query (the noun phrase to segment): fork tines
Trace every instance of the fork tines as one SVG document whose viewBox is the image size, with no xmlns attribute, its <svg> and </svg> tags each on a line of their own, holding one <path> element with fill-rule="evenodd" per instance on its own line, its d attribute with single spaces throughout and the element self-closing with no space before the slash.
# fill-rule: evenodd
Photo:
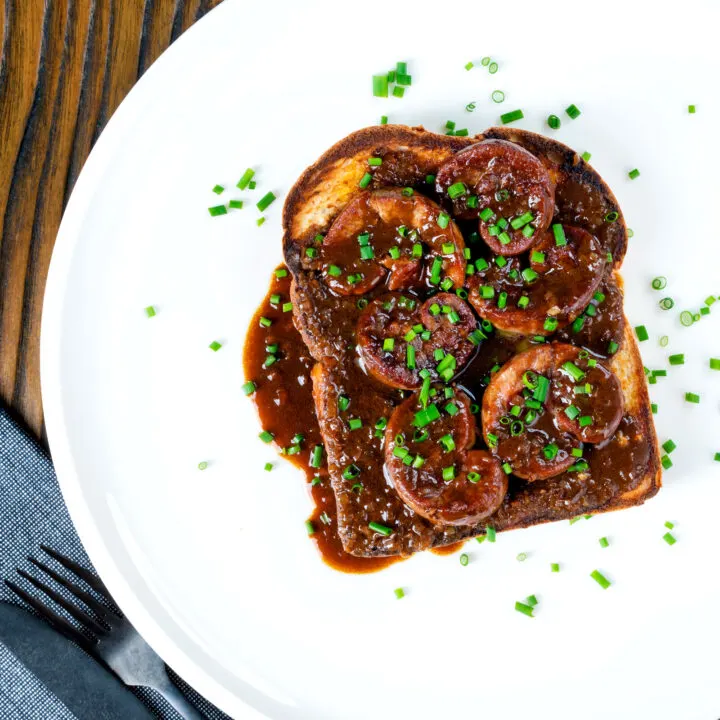
<svg viewBox="0 0 720 720">
<path fill-rule="evenodd" d="M 66 578 L 44 562 L 31 557 L 29 560 L 36 568 L 67 590 L 74 599 L 82 603 L 94 613 L 104 624 L 95 619 L 91 614 L 56 590 L 43 579 L 39 579 L 22 569 L 17 570 L 18 574 L 62 608 L 83 627 L 84 633 L 51 607 L 50 604 L 31 594 L 12 581 L 5 581 L 9 588 L 68 637 L 86 649 L 97 643 L 108 631 L 106 626 L 111 626 L 121 616 L 96 598 L 72 579 Z M 104 585 L 97 576 L 62 554 L 45 546 L 41 546 L 43 551 L 80 579 L 84 581 L 105 599 L 110 598 Z"/>
</svg>

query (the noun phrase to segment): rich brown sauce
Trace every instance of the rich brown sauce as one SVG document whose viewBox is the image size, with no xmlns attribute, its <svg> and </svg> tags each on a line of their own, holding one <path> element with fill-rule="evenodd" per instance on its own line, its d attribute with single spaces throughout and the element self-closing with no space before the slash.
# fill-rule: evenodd
<svg viewBox="0 0 720 720">
<path fill-rule="evenodd" d="M 312 448 L 323 443 L 316 416 L 312 393 L 311 370 L 314 362 L 294 325 L 292 311 L 283 312 L 283 303 L 290 302 L 290 273 L 286 277 L 278 278 L 273 274 L 268 293 L 253 317 L 244 348 L 244 368 L 245 378 L 254 382 L 257 388 L 252 398 L 258 410 L 262 428 L 274 434 L 274 444 L 285 459 L 304 471 L 315 508 L 309 520 L 315 529 L 311 537 L 325 562 L 333 568 L 350 573 L 362 573 L 375 572 L 403 558 L 397 557 L 358 558 L 344 551 L 337 532 L 335 496 L 331 487 L 326 466 L 317 469 L 310 467 L 310 455 Z M 293 446 L 293 437 L 299 433 L 304 436 L 298 453 L 289 455 L 282 450 Z M 276 362 L 266 368 L 267 346 L 277 344 Z M 262 317 L 273 321 L 268 329 L 259 323 Z M 280 301 L 276 304 L 271 303 L 272 295 L 280 295 Z M 317 476 L 321 482 L 312 483 Z"/>
</svg>

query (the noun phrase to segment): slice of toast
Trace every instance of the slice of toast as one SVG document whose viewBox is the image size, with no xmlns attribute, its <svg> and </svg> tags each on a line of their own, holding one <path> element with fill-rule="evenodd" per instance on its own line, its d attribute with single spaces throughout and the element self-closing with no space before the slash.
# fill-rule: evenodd
<svg viewBox="0 0 720 720">
<path fill-rule="evenodd" d="M 473 138 L 442 136 L 415 127 L 381 126 L 358 131 L 336 144 L 301 175 L 286 200 L 283 217 L 285 258 L 293 277 L 293 299 L 296 324 L 317 365 L 313 373 L 316 409 L 327 452 L 331 479 L 338 505 L 338 530 L 345 549 L 354 555 L 405 555 L 483 533 L 487 524 L 500 531 L 639 504 L 656 493 L 661 483 L 659 455 L 643 368 L 634 334 L 620 314 L 616 327 L 619 349 L 608 362 L 621 381 L 625 403 L 625 415 L 618 431 L 605 449 L 592 448 L 584 454 L 592 469 L 586 474 L 565 474 L 546 481 L 528 483 L 512 477 L 504 504 L 486 524 L 469 527 L 438 527 L 418 516 L 401 501 L 384 475 L 382 438 L 374 430 L 375 422 L 389 414 L 400 396 L 366 377 L 359 365 L 355 348 L 355 326 L 359 312 L 355 297 L 334 297 L 303 253 L 318 233 L 325 234 L 337 215 L 357 193 L 370 156 L 382 156 L 383 164 L 375 169 L 372 187 L 387 186 L 414 187 L 416 191 L 435 197 L 426 176 L 435 174 L 439 165 L 460 150 L 486 138 L 499 138 L 520 144 L 542 160 L 556 184 L 556 216 L 562 222 L 584 226 L 597 236 L 606 252 L 612 253 L 615 270 L 607 282 L 621 287 L 617 272 L 626 251 L 627 232 L 620 208 L 608 186 L 575 152 L 555 141 L 526 131 L 495 127 Z M 357 399 L 353 415 L 363 419 L 363 434 L 349 437 L 347 425 L 338 409 L 337 396 L 342 393 Z M 387 538 L 367 528 L 372 520 L 397 529 Z M 362 478 L 344 478 L 344 470 L 353 462 L 362 468 Z M 611 457 L 622 458 L 626 472 L 619 474 Z M 616 213 L 615 222 L 596 221 Z M 577 207 L 590 208 L 593 212 L 578 212 Z"/>
</svg>

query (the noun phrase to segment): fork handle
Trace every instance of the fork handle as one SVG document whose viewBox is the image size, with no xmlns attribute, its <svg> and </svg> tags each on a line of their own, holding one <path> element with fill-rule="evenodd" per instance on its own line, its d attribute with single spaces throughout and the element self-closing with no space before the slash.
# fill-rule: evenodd
<svg viewBox="0 0 720 720">
<path fill-rule="evenodd" d="M 183 694 L 172 682 L 166 674 L 163 678 L 159 679 L 149 686 L 161 694 L 166 701 L 182 716 L 183 720 L 205 720 L 205 716 L 200 713 L 186 698 Z"/>
</svg>

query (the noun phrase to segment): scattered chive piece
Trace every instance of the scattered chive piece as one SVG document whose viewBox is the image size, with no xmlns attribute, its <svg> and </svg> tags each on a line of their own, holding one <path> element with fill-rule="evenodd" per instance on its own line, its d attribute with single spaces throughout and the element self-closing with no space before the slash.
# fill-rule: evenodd
<svg viewBox="0 0 720 720">
<path fill-rule="evenodd" d="M 264 466 L 264 470 L 267 472 L 270 472 L 273 468 L 274 467 L 272 463 L 270 462 L 266 462 Z"/>
<path fill-rule="evenodd" d="M 645 341 L 649 339 L 649 335 L 645 326 L 641 325 L 635 327 L 635 332 L 639 342 Z"/>
<path fill-rule="evenodd" d="M 551 332 L 555 331 L 558 325 L 558 321 L 556 318 L 552 318 L 548 317 L 545 321 L 543 326 L 545 331 Z"/>
<path fill-rule="evenodd" d="M 688 327 L 694 323 L 694 318 L 692 313 L 688 311 L 683 311 L 680 316 L 680 321 L 682 325 Z"/>
<path fill-rule="evenodd" d="M 267 192 L 256 204 L 259 211 L 262 212 L 276 199 L 276 197 L 273 192 Z"/>
<path fill-rule="evenodd" d="M 493 543 L 496 541 L 496 531 L 494 527 L 490 526 L 486 527 L 486 533 L 487 541 Z"/>
<path fill-rule="evenodd" d="M 380 124 L 383 125 L 389 124 L 388 123 L 388 116 L 382 115 L 384 116 L 381 116 Z"/>
<path fill-rule="evenodd" d="M 274 273 L 276 278 L 280 279 L 286 277 L 288 273 L 287 269 L 283 268 L 279 268 L 274 271 Z"/>
<path fill-rule="evenodd" d="M 563 227 L 560 223 L 556 223 L 552 225 L 553 233 L 555 238 L 556 246 L 561 247 L 567 245 L 567 240 L 564 231 Z"/>
<path fill-rule="evenodd" d="M 147 306 L 144 310 L 147 317 L 147 318 L 151 318 L 155 316 L 157 312 L 155 307 L 151 305 L 152 306 Z M 711 368 L 712 366 L 712 359 L 711 361 Z"/>
<path fill-rule="evenodd" d="M 663 539 L 667 544 L 671 546 L 676 543 L 676 538 L 669 532 L 668 532 L 663 535 Z"/>
<path fill-rule="evenodd" d="M 499 90 L 496 90 L 492 92 L 491 96 L 492 100 L 496 103 L 501 103 L 505 100 L 505 95 L 503 91 Z"/>
<path fill-rule="evenodd" d="M 313 535 L 315 532 L 315 528 L 313 523 L 309 520 L 308 519 L 305 523 L 305 527 L 308 535 Z"/>
<path fill-rule="evenodd" d="M 382 158 L 378 157 L 370 157 L 368 160 L 368 165 L 374 167 L 382 165 Z"/>
<path fill-rule="evenodd" d="M 242 209 L 243 207 L 243 202 L 242 200 L 238 200 L 232 199 L 234 200 L 230 200 L 228 205 L 230 209 Z"/>
<path fill-rule="evenodd" d="M 265 443 L 269 443 L 274 439 L 274 435 L 268 431 L 265 431 L 265 430 L 260 433 L 258 437 Z"/>
<path fill-rule="evenodd" d="M 412 76 L 406 73 L 402 73 L 398 72 L 396 75 L 396 81 L 398 85 L 405 86 L 410 86 L 412 83 Z"/>
<path fill-rule="evenodd" d="M 552 129 L 557 129 L 561 126 L 561 122 L 559 117 L 553 114 L 548 116 L 547 121 L 548 126 Z"/>
<path fill-rule="evenodd" d="M 217 352 L 222 346 L 222 344 L 216 341 L 213 341 L 209 346 L 209 348 L 215 352 Z"/>
<path fill-rule="evenodd" d="M 464 67 L 468 71 L 474 67 L 474 63 L 470 61 L 471 62 L 466 63 Z"/>
<path fill-rule="evenodd" d="M 608 345 L 608 351 L 607 349 L 609 355 L 615 354 L 619 348 L 619 347 L 618 343 L 614 341 L 610 341 Z"/>
<path fill-rule="evenodd" d="M 530 617 L 534 617 L 533 612 L 533 607 L 519 601 L 516 601 L 515 606 L 515 610 Z"/>
<path fill-rule="evenodd" d="M 447 189 L 448 196 L 452 199 L 459 197 L 467 193 L 467 189 L 464 183 L 458 182 L 449 186 Z"/>
<path fill-rule="evenodd" d="M 611 582 L 598 570 L 594 570 L 590 575 L 604 590 L 611 586 Z"/>
<path fill-rule="evenodd" d="M 519 110 L 512 111 L 501 115 L 500 118 L 502 124 L 508 124 L 517 120 L 525 118 L 524 117 L 523 111 L 519 109 Z"/>
<path fill-rule="evenodd" d="M 667 284 L 667 279 L 663 276 L 658 276 L 652 280 L 651 287 L 655 290 L 660 290 L 665 288 Z"/>
<path fill-rule="evenodd" d="M 664 524 L 666 528 L 671 529 L 673 529 L 675 524 L 670 521 L 666 521 Z"/>
<path fill-rule="evenodd" d="M 254 393 L 257 389 L 255 383 L 252 381 L 248 381 L 241 386 L 243 393 L 248 396 Z"/>
<path fill-rule="evenodd" d="M 494 74 L 497 72 L 498 68 L 498 63 L 493 61 L 488 66 L 488 71 L 490 74 Z"/>
<path fill-rule="evenodd" d="M 204 461 L 201 461 L 198 465 L 198 469 L 202 471 L 203 470 L 205 470 L 208 466 L 208 462 Z"/>
<path fill-rule="evenodd" d="M 583 152 L 581 156 L 583 160 L 583 161 L 588 162 L 591 158 L 592 154 L 586 151 L 587 152 Z"/>
<path fill-rule="evenodd" d="M 250 190 L 254 190 L 256 187 L 256 182 L 253 180 L 249 182 L 248 189 Z"/>
<path fill-rule="evenodd" d="M 669 356 L 668 360 L 670 365 L 683 365 L 685 362 L 685 358 L 684 354 L 675 354 Z"/>
<path fill-rule="evenodd" d="M 244 173 L 238 182 L 237 185 L 238 188 L 243 190 L 247 188 L 255 173 L 254 169 L 248 168 Z"/>
<path fill-rule="evenodd" d="M 486 56 L 482 58 L 481 63 L 482 66 L 488 66 L 491 61 L 491 58 Z"/>
<path fill-rule="evenodd" d="M 695 114 L 696 110 L 696 106 L 691 104 L 692 105 L 688 105 L 688 113 L 691 114 Z"/>
<path fill-rule="evenodd" d="M 320 445 L 316 445 L 311 452 L 310 459 L 310 467 L 317 468 L 321 467 L 322 463 L 323 447 Z"/>
<path fill-rule="evenodd" d="M 390 536 L 393 532 L 392 529 L 377 522 L 371 521 L 368 525 L 369 529 L 373 531 L 386 537 Z"/>
<path fill-rule="evenodd" d="M 526 603 L 531 606 L 534 607 L 538 604 L 538 600 L 534 594 L 529 596 L 526 599 Z"/>
<path fill-rule="evenodd" d="M 394 85 L 392 93 L 394 97 L 401 98 L 403 97 L 405 92 L 405 88 L 399 85 Z"/>
<path fill-rule="evenodd" d="M 690 392 L 686 392 L 685 395 L 685 399 L 686 401 L 691 403 L 698 404 L 700 403 L 700 395 Z"/>
<path fill-rule="evenodd" d="M 630 171 L 629 171 L 628 175 L 630 179 L 634 179 L 638 177 L 640 175 L 640 171 L 636 168 Z"/>
<path fill-rule="evenodd" d="M 551 572 L 558 572 L 560 571 L 560 567 L 559 563 L 551 563 L 550 568 L 551 566 Z"/>
<path fill-rule="evenodd" d="M 719 462 L 720 462 L 720 452 L 716 452 L 714 456 L 714 461 Z"/>
<path fill-rule="evenodd" d="M 293 308 L 293 306 L 292 302 L 287 302 L 282 304 L 282 312 L 291 312 Z"/>
<path fill-rule="evenodd" d="M 224 186 L 217 184 L 213 187 L 212 192 L 213 192 L 219 195 L 225 190 Z"/>
<path fill-rule="evenodd" d="M 527 553 L 523 552 L 521 552 L 516 556 L 516 560 L 520 562 L 524 562 L 527 558 L 528 557 Z"/>
<path fill-rule="evenodd" d="M 668 454 L 672 452 L 676 449 L 677 446 L 671 438 L 664 443 L 662 445 L 663 450 Z"/>
<path fill-rule="evenodd" d="M 222 215 L 227 214 L 227 209 L 225 205 L 217 205 L 219 206 L 208 207 L 208 211 L 211 216 L 214 217 Z"/>
<path fill-rule="evenodd" d="M 364 189 L 364 188 L 368 187 L 372 180 L 372 175 L 369 173 L 365 173 L 359 182 L 359 186 Z"/>
<path fill-rule="evenodd" d="M 716 358 L 711 358 L 710 357 L 709 364 L 710 369 L 715 370 L 720 370 L 720 359 Z"/>
<path fill-rule="evenodd" d="M 609 546 L 609 542 L 607 538 L 608 537 L 602 537 L 599 539 L 599 543 L 602 548 L 606 548 Z"/>
<path fill-rule="evenodd" d="M 402 599 L 405 595 L 403 588 L 397 588 L 394 590 L 394 594 L 396 598 L 397 599 Z"/>
<path fill-rule="evenodd" d="M 262 327 L 267 328 L 271 326 L 272 324 L 272 320 L 268 318 L 262 316 L 259 320 L 259 325 Z"/>
<path fill-rule="evenodd" d="M 265 223 L 266 219 L 264 216 L 257 219 L 256 223 L 258 227 L 262 226 Z"/>
<path fill-rule="evenodd" d="M 359 418 L 351 418 L 348 422 L 348 423 L 350 430 L 356 430 L 361 428 L 362 426 L 362 420 Z"/>
<path fill-rule="evenodd" d="M 651 403 L 651 410 L 652 414 L 657 414 L 658 410 L 658 405 L 655 403 Z"/>
<path fill-rule="evenodd" d="M 373 75 L 372 80 L 373 92 L 373 96 L 378 97 L 388 97 L 388 75 Z"/>
<path fill-rule="evenodd" d="M 437 218 L 437 223 L 439 227 L 443 229 L 447 228 L 450 220 L 450 218 L 448 214 L 444 212 L 440 212 Z"/>
<path fill-rule="evenodd" d="M 668 455 L 663 455 L 661 458 L 661 463 L 662 467 L 666 470 L 670 469 L 673 465 L 672 461 Z"/>
<path fill-rule="evenodd" d="M 581 113 L 581 112 L 576 105 L 572 104 L 567 107 L 565 111 L 570 118 L 575 120 Z"/>
<path fill-rule="evenodd" d="M 462 553 L 459 558 L 460 564 L 463 566 L 467 566 L 469 562 L 469 557 L 466 553 Z"/>
</svg>

